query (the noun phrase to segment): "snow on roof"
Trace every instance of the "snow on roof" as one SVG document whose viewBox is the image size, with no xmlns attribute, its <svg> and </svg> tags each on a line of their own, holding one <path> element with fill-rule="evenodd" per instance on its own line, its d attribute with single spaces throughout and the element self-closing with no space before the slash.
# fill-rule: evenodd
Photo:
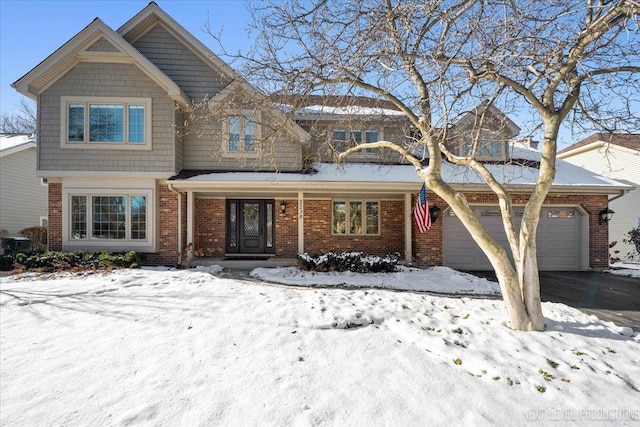
<svg viewBox="0 0 640 427">
<path fill-rule="evenodd" d="M 310 115 L 319 116 L 324 115 L 328 116 L 335 115 L 348 116 L 386 116 L 403 117 L 404 113 L 401 111 L 378 107 L 368 107 L 355 105 L 345 106 L 309 105 L 311 106 L 302 107 L 296 110 L 296 114 L 301 115 Z M 283 105 L 284 108 L 291 107 Z"/>
<path fill-rule="evenodd" d="M 176 179 L 172 182 L 248 182 L 269 181 L 276 183 L 336 183 L 340 182 L 359 183 L 380 183 L 417 185 L 421 182 L 413 165 L 384 165 L 348 163 L 340 164 L 320 163 L 312 166 L 316 173 L 307 174 L 299 173 L 251 172 L 221 172 L 207 173 L 182 179 Z M 606 189 L 626 189 L 632 187 L 578 167 L 558 159 L 554 187 L 586 187 Z M 514 164 L 488 164 L 486 166 L 501 184 L 526 186 L 535 184 L 539 173 L 538 169 Z M 465 167 L 442 162 L 442 174 L 444 179 L 451 184 L 485 185 L 483 180 L 474 170 Z M 540 160 L 540 152 L 536 159 Z"/>
<path fill-rule="evenodd" d="M 4 151 L 21 146 L 21 145 L 26 144 L 35 143 L 35 140 L 32 134 L 0 134 L 0 151 Z"/>
</svg>

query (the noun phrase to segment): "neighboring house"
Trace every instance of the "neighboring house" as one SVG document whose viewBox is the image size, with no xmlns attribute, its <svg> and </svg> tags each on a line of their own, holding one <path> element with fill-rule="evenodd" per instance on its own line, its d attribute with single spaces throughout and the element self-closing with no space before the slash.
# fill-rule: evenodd
<svg viewBox="0 0 640 427">
<path fill-rule="evenodd" d="M 444 202 L 430 193 L 430 206 L 440 208 L 440 217 L 426 234 L 418 234 L 412 220 L 412 207 L 421 184 L 412 165 L 402 164 L 394 153 L 362 152 L 340 166 L 331 163 L 334 154 L 326 146 L 343 147 L 355 142 L 372 142 L 383 138 L 400 141 L 412 134 L 407 121 L 390 103 L 355 97 L 350 105 L 336 104 L 334 98 L 312 98 L 289 119 L 286 99 L 265 100 L 262 95 L 154 3 L 150 4 L 116 31 L 97 19 L 12 85 L 15 89 L 39 102 L 39 175 L 49 181 L 49 245 L 51 250 L 135 250 L 146 253 L 147 262 L 173 264 L 190 244 L 207 257 L 262 256 L 294 257 L 300 252 L 319 253 L 334 250 L 357 250 L 382 255 L 393 251 L 404 254 L 407 261 L 421 266 L 446 265 L 458 268 L 490 269 L 488 262 Z M 545 203 L 539 233 L 540 267 L 547 270 L 601 268 L 607 267 L 607 227 L 598 224 L 598 213 L 607 207 L 608 197 L 629 187 L 559 161 L 555 184 Z M 497 109 L 483 105 L 452 127 L 460 151 L 469 147 L 466 131 L 480 112 L 487 112 L 489 128 L 481 135 L 483 155 L 505 184 L 515 191 L 513 201 L 516 206 L 526 203 L 536 176 L 539 153 L 525 149 L 512 149 L 508 142 L 520 129 Z M 491 233 L 503 240 L 496 198 L 473 172 L 444 163 L 444 172 L 465 195 Z M 206 109 L 191 109 L 192 103 L 206 99 Z"/>
<path fill-rule="evenodd" d="M 609 224 L 609 236 L 610 242 L 617 242 L 610 250 L 611 256 L 625 259 L 627 254 L 636 254 L 636 259 L 640 256 L 633 245 L 622 243 L 628 232 L 634 228 L 640 227 L 640 134 L 615 134 L 597 133 L 560 151 L 558 157 L 570 163 L 593 172 L 616 180 L 631 185 L 634 191 L 627 192 L 626 190 L 610 198 L 609 208 L 615 212 Z"/>
<path fill-rule="evenodd" d="M 31 134 L 0 134 L 0 230 L 6 230 L 8 236 L 19 236 L 19 231 L 25 228 L 42 225 L 46 226 L 48 201 L 47 185 L 36 174 L 36 142 Z"/>
</svg>

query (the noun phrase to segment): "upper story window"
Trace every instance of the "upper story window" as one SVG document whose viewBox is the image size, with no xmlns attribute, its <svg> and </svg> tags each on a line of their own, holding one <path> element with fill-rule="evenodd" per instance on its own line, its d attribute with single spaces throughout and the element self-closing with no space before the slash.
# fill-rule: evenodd
<svg viewBox="0 0 640 427">
<path fill-rule="evenodd" d="M 505 143 L 499 140 L 496 135 L 482 133 L 478 139 L 478 150 L 477 148 L 476 158 L 481 159 L 497 159 L 504 158 L 505 154 Z M 469 135 L 465 137 L 461 155 L 467 156 L 470 155 L 473 148 L 474 141 L 472 136 Z"/>
<path fill-rule="evenodd" d="M 89 145 L 93 148 L 151 149 L 151 98 L 104 98 L 82 97 L 62 97 L 62 132 L 61 139 L 63 148 L 85 148 Z"/>
<path fill-rule="evenodd" d="M 344 149 L 364 143 L 371 143 L 379 141 L 379 129 L 350 130 L 340 129 L 334 129 L 332 135 L 332 145 L 339 149 Z M 365 148 L 364 153 L 371 153 L 375 150 Z"/>
<path fill-rule="evenodd" d="M 237 153 L 254 154 L 256 151 L 256 145 L 261 136 L 260 121 L 259 113 L 253 111 L 252 114 L 232 116 L 228 117 L 224 123 L 224 127 L 223 131 L 226 136 L 226 151 L 229 153 Z"/>
</svg>

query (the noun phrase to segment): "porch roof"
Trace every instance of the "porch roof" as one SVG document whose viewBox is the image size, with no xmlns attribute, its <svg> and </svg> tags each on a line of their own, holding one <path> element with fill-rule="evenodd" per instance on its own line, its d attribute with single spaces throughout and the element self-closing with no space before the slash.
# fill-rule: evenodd
<svg viewBox="0 0 640 427">
<path fill-rule="evenodd" d="M 418 191 L 422 183 L 413 165 L 384 165 L 349 163 L 342 164 L 321 163 L 313 165 L 313 173 L 271 172 L 232 172 L 190 171 L 177 176 L 168 181 L 173 188 L 186 190 L 209 189 L 223 187 L 228 189 L 241 188 L 291 190 L 296 189 L 303 191 L 315 189 L 354 190 L 360 189 L 382 191 Z M 599 194 L 611 194 L 631 190 L 630 186 L 596 174 L 558 159 L 557 170 L 552 192 Z M 490 164 L 486 166 L 502 184 L 510 188 L 526 191 L 535 184 L 539 172 L 537 168 L 511 164 Z M 458 189 L 466 191 L 487 191 L 488 187 L 476 172 L 466 167 L 443 162 L 442 171 L 444 179 Z"/>
</svg>

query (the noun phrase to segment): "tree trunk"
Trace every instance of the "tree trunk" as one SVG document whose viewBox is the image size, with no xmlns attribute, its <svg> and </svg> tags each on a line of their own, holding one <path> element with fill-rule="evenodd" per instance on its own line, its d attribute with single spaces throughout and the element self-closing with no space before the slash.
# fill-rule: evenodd
<svg viewBox="0 0 640 427">
<path fill-rule="evenodd" d="M 544 331 L 544 318 L 541 309 L 539 293 L 539 278 L 535 257 L 525 259 L 523 275 L 517 273 L 506 256 L 501 257 L 496 253 L 491 259 L 501 290 L 512 329 L 527 331 Z"/>
</svg>

